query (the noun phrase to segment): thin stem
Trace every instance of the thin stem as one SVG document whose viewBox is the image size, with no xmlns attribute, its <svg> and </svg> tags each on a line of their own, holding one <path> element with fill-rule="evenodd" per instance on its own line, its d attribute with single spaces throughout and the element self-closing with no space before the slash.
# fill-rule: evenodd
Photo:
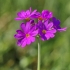
<svg viewBox="0 0 70 70">
<path fill-rule="evenodd" d="M 37 70 L 40 70 L 40 43 L 38 41 L 38 63 Z"/>
</svg>

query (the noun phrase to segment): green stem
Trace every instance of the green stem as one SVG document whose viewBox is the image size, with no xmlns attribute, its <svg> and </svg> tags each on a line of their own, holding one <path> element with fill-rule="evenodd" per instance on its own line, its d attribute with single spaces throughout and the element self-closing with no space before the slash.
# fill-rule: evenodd
<svg viewBox="0 0 70 70">
<path fill-rule="evenodd" d="M 37 70 L 40 70 L 40 43 L 38 41 L 38 63 Z"/>
</svg>

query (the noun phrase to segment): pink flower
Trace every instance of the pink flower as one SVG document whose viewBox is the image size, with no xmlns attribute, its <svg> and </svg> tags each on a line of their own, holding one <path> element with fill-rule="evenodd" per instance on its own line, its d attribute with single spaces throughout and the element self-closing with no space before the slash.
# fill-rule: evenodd
<svg viewBox="0 0 70 70">
<path fill-rule="evenodd" d="M 54 37 L 56 32 L 56 29 L 52 28 L 53 26 L 53 22 L 50 22 L 50 23 L 47 21 L 43 23 L 41 22 L 39 22 L 39 34 L 42 40 L 49 40 L 49 39 Z"/>
<path fill-rule="evenodd" d="M 41 14 L 38 12 L 37 15 L 38 20 L 46 20 L 52 18 L 53 16 L 52 12 L 51 12 L 47 10 L 43 10 Z"/>
<path fill-rule="evenodd" d="M 31 43 L 35 41 L 35 37 L 38 33 L 38 30 L 35 29 L 35 27 L 32 28 L 29 21 L 28 23 L 27 21 L 26 26 L 23 22 L 21 25 L 21 30 L 17 30 L 17 34 L 14 35 L 14 37 L 18 40 L 17 44 L 19 45 L 17 46 L 25 47 L 26 45 L 30 45 Z"/>
<path fill-rule="evenodd" d="M 37 11 L 38 10 L 34 10 L 33 13 L 31 7 L 30 9 L 25 11 L 23 10 L 17 13 L 17 16 L 19 16 L 14 19 L 17 20 L 24 20 L 24 19 L 28 21 L 29 21 L 29 20 L 34 18 Z"/>
<path fill-rule="evenodd" d="M 48 40 L 52 38 L 54 38 L 56 32 L 59 31 L 59 32 L 66 31 L 67 27 L 61 28 L 60 25 L 60 20 L 59 20 L 54 17 L 53 18 L 53 13 L 47 10 L 43 10 L 41 13 L 37 12 L 37 10 L 32 11 L 31 7 L 29 10 L 23 11 L 18 12 L 17 15 L 19 17 L 14 18 L 17 20 L 28 20 L 24 22 L 26 23 L 23 23 L 19 26 L 21 26 L 21 29 L 16 31 L 18 33 L 13 36 L 18 40 L 17 42 L 18 46 L 25 47 L 27 45 L 29 45 L 33 42 L 35 42 L 35 38 L 36 36 L 40 38 L 42 39 L 40 40 L 44 40 L 42 41 L 47 40 Z"/>
</svg>

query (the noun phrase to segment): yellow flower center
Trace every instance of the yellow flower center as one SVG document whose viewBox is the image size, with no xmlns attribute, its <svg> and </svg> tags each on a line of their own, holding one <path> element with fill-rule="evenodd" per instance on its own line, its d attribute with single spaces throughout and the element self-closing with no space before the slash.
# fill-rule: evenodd
<svg viewBox="0 0 70 70">
<path fill-rule="evenodd" d="M 28 38 L 30 35 L 31 34 L 26 34 L 26 38 Z"/>
<path fill-rule="evenodd" d="M 26 18 L 26 21 L 29 21 L 30 19 L 31 18 Z"/>
<path fill-rule="evenodd" d="M 42 30 L 42 33 L 46 34 L 46 30 Z"/>
<path fill-rule="evenodd" d="M 42 20 L 42 19 L 41 15 L 39 18 L 38 16 L 38 20 Z"/>
</svg>

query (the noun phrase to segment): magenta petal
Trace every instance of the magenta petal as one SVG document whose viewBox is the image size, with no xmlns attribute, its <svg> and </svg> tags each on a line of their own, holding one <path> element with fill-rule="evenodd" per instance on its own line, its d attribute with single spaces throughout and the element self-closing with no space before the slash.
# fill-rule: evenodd
<svg viewBox="0 0 70 70">
<path fill-rule="evenodd" d="M 20 46 L 21 46 L 21 43 L 22 39 L 21 39 L 17 41 L 17 45 Z"/>
<path fill-rule="evenodd" d="M 31 36 L 36 36 L 38 34 L 38 30 L 31 32 Z"/>
<path fill-rule="evenodd" d="M 30 11 L 28 9 L 26 12 L 26 15 L 30 15 Z"/>
<path fill-rule="evenodd" d="M 17 38 L 22 38 L 22 34 L 15 34 L 14 37 Z"/>
<path fill-rule="evenodd" d="M 44 22 L 46 29 L 48 24 L 48 19 L 46 22 L 45 20 L 45 24 Z"/>
<path fill-rule="evenodd" d="M 23 18 L 25 16 L 25 12 L 23 11 L 21 11 L 17 13 L 18 17 Z"/>
<path fill-rule="evenodd" d="M 18 40 L 17 45 L 20 46 L 21 46 L 21 44 Z"/>
<path fill-rule="evenodd" d="M 56 33 L 56 30 L 54 29 L 47 31 L 50 33 Z"/>
<path fill-rule="evenodd" d="M 35 14 L 37 10 L 34 10 L 31 14 L 31 16 Z"/>
<path fill-rule="evenodd" d="M 55 35 L 54 34 L 50 34 L 50 36 L 52 39 Z"/>
<path fill-rule="evenodd" d="M 15 31 L 20 34 L 22 34 L 22 31 L 20 30 Z"/>
<path fill-rule="evenodd" d="M 17 16 L 20 17 L 21 16 L 21 12 L 23 11 L 21 11 L 17 13 Z"/>
<path fill-rule="evenodd" d="M 32 26 L 31 27 L 30 32 L 31 32 L 35 31 L 36 27 L 36 25 Z"/>
<path fill-rule="evenodd" d="M 30 23 L 28 21 L 26 24 L 25 30 L 27 33 L 30 29 Z"/>
<path fill-rule="evenodd" d="M 21 27 L 24 32 L 25 30 L 25 24 L 23 23 L 19 26 Z"/>
<path fill-rule="evenodd" d="M 50 38 L 50 34 L 45 34 L 45 35 L 48 41 Z"/>
<path fill-rule="evenodd" d="M 27 38 L 27 44 L 29 45 L 31 43 L 31 39 L 29 38 Z"/>
<path fill-rule="evenodd" d="M 52 33 L 46 33 L 45 35 L 47 38 L 48 41 L 49 39 L 54 37 L 55 35 Z"/>
<path fill-rule="evenodd" d="M 31 42 L 34 42 L 35 41 L 35 37 L 29 37 L 31 38 Z"/>
<path fill-rule="evenodd" d="M 22 14 L 21 11 L 16 14 L 18 15 L 16 16 L 21 17 Z"/>
<path fill-rule="evenodd" d="M 16 18 L 14 19 L 16 20 L 23 20 L 23 18 L 18 18 L 20 17 Z"/>
<path fill-rule="evenodd" d="M 21 43 L 21 47 L 25 47 L 26 45 L 26 38 L 24 38 Z"/>
<path fill-rule="evenodd" d="M 48 16 L 48 18 L 52 18 L 53 16 L 52 12 L 50 12 Z"/>
<path fill-rule="evenodd" d="M 63 31 L 66 31 L 67 29 L 67 27 L 63 28 L 57 30 L 61 32 Z"/>
<path fill-rule="evenodd" d="M 47 26 L 48 30 L 49 29 L 53 26 L 53 22 L 50 22 Z"/>
</svg>

